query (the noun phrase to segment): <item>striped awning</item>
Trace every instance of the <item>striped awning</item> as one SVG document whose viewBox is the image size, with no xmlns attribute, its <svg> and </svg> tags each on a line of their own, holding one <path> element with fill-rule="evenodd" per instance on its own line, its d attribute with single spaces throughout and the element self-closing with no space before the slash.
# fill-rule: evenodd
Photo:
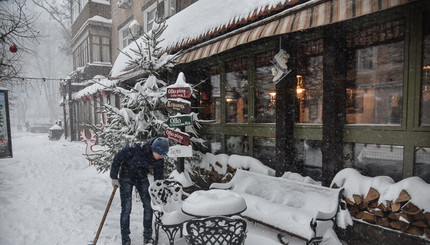
<svg viewBox="0 0 430 245">
<path fill-rule="evenodd" d="M 335 23 L 381 11 L 416 1 L 417 0 L 322 0 L 320 1 L 312 1 L 293 7 L 275 15 L 267 18 L 224 35 L 195 46 L 185 51 L 180 58 L 180 63 L 188 63 L 192 61 L 209 57 L 213 55 L 221 53 L 238 46 L 258 40 L 263 38 L 275 36 Z"/>
</svg>

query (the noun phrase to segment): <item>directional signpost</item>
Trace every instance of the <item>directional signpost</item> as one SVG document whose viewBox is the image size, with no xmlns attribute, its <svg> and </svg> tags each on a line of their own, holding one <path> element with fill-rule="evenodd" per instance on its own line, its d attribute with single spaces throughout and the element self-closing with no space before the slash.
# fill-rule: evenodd
<svg viewBox="0 0 430 245">
<path fill-rule="evenodd" d="M 191 102 L 187 100 L 192 96 L 192 88 L 185 81 L 184 73 L 179 73 L 176 83 L 167 87 L 167 94 L 168 100 L 166 103 L 166 107 L 173 116 L 169 116 L 167 123 L 170 127 L 165 130 L 165 137 L 182 145 L 177 145 L 170 147 L 168 155 L 175 158 L 179 158 L 177 162 L 177 169 L 179 173 L 184 172 L 184 161 L 183 157 L 192 157 L 192 148 L 190 144 L 190 135 L 184 133 L 185 129 L 185 126 L 189 126 L 193 124 L 192 116 L 190 115 L 191 111 Z"/>
</svg>

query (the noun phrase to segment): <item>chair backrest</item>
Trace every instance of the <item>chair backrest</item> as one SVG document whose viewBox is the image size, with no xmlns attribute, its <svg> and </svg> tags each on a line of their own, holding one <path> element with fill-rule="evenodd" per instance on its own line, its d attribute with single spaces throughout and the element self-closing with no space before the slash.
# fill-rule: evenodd
<svg viewBox="0 0 430 245">
<path fill-rule="evenodd" d="M 223 216 L 214 216 L 210 217 L 190 220 L 186 223 L 186 230 L 188 234 L 186 237 L 188 244 L 193 245 L 239 245 L 244 244 L 246 236 L 246 230 L 247 224 L 243 219 L 239 217 L 235 218 L 231 218 Z"/>
<path fill-rule="evenodd" d="M 149 193 L 151 197 L 152 204 L 162 207 L 164 212 L 171 212 L 177 210 L 181 208 L 182 198 L 183 192 L 182 185 L 180 182 L 173 180 L 155 180 L 149 187 Z"/>
</svg>

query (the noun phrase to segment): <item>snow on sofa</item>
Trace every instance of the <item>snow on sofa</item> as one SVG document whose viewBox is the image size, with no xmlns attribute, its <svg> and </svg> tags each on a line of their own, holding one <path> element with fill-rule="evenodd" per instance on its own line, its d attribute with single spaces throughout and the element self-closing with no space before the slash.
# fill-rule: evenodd
<svg viewBox="0 0 430 245">
<path fill-rule="evenodd" d="M 230 182 L 226 183 L 213 183 L 210 188 L 213 189 L 229 189 L 241 195 L 246 200 L 247 209 L 240 215 L 250 220 L 268 226 L 277 230 L 307 241 L 307 244 L 321 240 L 324 234 L 336 224 L 336 216 L 340 208 L 343 189 L 335 189 L 306 183 L 283 178 L 270 176 L 242 170 L 238 169 Z"/>
</svg>

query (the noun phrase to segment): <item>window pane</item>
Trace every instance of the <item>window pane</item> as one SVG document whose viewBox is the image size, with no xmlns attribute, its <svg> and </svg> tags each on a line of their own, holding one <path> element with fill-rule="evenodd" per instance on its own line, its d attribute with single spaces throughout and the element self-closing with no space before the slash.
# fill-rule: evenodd
<svg viewBox="0 0 430 245">
<path fill-rule="evenodd" d="M 221 118 L 220 95 L 220 70 L 218 66 L 210 67 L 207 72 L 206 76 L 207 78 L 205 82 L 201 87 L 200 98 L 200 106 L 201 110 L 200 111 L 201 119 L 206 120 L 210 120 L 213 122 L 219 123 Z"/>
<path fill-rule="evenodd" d="M 430 13 L 426 13 L 424 16 L 424 24 L 423 47 L 423 62 L 421 86 L 421 92 L 420 123 L 421 126 L 430 126 L 430 22 Z"/>
<path fill-rule="evenodd" d="M 102 48 L 102 61 L 105 62 L 110 62 L 110 50 L 109 46 L 103 45 Z"/>
<path fill-rule="evenodd" d="M 425 181 L 430 184 L 430 148 L 422 147 L 416 147 L 415 150 L 415 159 L 414 172 L 414 176 L 416 176 L 420 177 Z"/>
<path fill-rule="evenodd" d="M 403 163 L 403 146 L 369 144 L 355 143 L 353 151 L 354 155 L 354 163 L 353 161 L 354 168 L 358 170 L 364 175 L 372 177 L 384 175 L 389 176 L 395 181 L 399 181 L 402 179 Z"/>
<path fill-rule="evenodd" d="M 275 105 L 276 103 L 276 92 L 275 83 L 271 80 L 273 80 L 271 69 L 273 66 L 270 61 L 276 53 L 273 51 L 271 51 L 266 53 L 258 55 L 256 58 L 256 63 L 255 82 L 255 123 L 275 123 L 276 121 L 275 113 L 276 109 Z"/>
<path fill-rule="evenodd" d="M 226 84 L 226 123 L 248 123 L 248 89 L 247 66 L 247 61 L 246 58 L 227 63 Z"/>
<path fill-rule="evenodd" d="M 248 153 L 249 146 L 248 143 L 248 137 L 246 136 L 226 136 L 226 153 L 229 154 L 234 154 L 247 155 Z"/>
<path fill-rule="evenodd" d="M 402 21 L 396 21 L 378 25 L 348 34 L 347 38 L 349 51 L 347 80 L 346 89 L 346 119 L 349 124 L 386 124 L 397 125 L 401 124 L 402 115 L 403 87 L 404 51 L 405 44 L 403 40 L 404 26 Z"/>
<path fill-rule="evenodd" d="M 146 19 L 147 27 L 147 28 L 148 33 L 151 29 L 152 31 L 152 26 L 154 21 L 156 12 L 156 8 L 154 8 L 154 9 L 148 12 L 147 15 L 147 21 Z"/>
<path fill-rule="evenodd" d="M 276 138 L 260 137 L 254 137 L 253 152 L 254 150 L 254 157 L 262 162 L 267 166 L 273 169 L 277 168 L 276 167 Z"/>
<path fill-rule="evenodd" d="M 208 153 L 209 152 L 213 154 L 218 154 L 222 153 L 222 139 L 221 135 L 202 135 L 202 139 L 204 139 L 207 146 Z"/>
<path fill-rule="evenodd" d="M 323 48 L 323 40 L 318 40 L 307 42 L 300 45 L 298 49 L 298 66 L 297 85 L 296 89 L 297 95 L 297 103 L 296 107 L 297 115 L 296 122 L 301 123 L 321 124 L 322 122 L 323 85 L 323 58 L 322 54 Z"/>
<path fill-rule="evenodd" d="M 103 37 L 102 38 L 102 44 L 105 45 L 109 45 L 109 38 Z"/>
<path fill-rule="evenodd" d="M 295 145 L 296 155 L 296 161 L 298 165 L 303 165 L 302 174 L 304 176 L 308 176 L 317 181 L 322 181 L 322 158 L 321 145 L 322 145 L 321 141 L 313 140 L 298 140 Z"/>
<path fill-rule="evenodd" d="M 92 40 L 93 43 L 92 48 L 93 55 L 92 59 L 93 63 L 95 61 L 103 61 L 101 60 L 100 43 L 100 38 L 98 37 L 93 37 Z"/>
</svg>

